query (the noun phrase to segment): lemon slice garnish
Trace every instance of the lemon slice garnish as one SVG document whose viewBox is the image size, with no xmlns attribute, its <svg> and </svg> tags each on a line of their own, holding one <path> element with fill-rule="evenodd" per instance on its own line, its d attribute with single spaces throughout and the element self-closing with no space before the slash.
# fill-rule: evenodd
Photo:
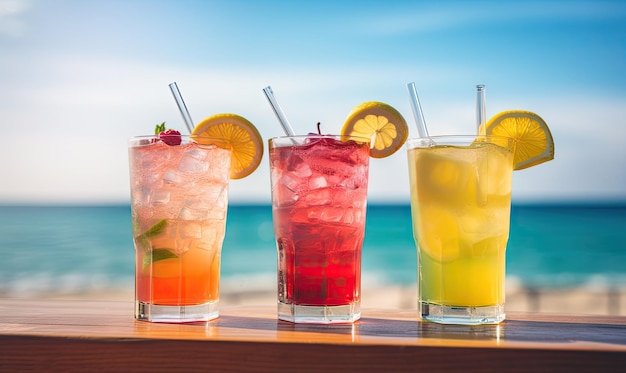
<svg viewBox="0 0 626 373">
<path fill-rule="evenodd" d="M 347 118 L 341 131 L 341 135 L 357 136 L 371 139 L 370 146 L 370 156 L 376 158 L 383 158 L 391 155 L 401 148 L 407 139 L 408 135 L 408 127 L 406 122 L 402 115 L 394 108 L 386 103 L 378 102 L 365 102 L 355 107 Z"/>
<path fill-rule="evenodd" d="M 206 118 L 197 124 L 191 134 L 199 144 L 217 144 L 213 139 L 218 139 L 217 145 L 229 147 L 232 149 L 231 172 L 230 179 L 241 179 L 251 174 L 259 165 L 261 161 L 263 153 L 263 143 L 262 138 L 257 129 L 253 124 L 246 119 L 236 114 L 217 114 Z"/>
<path fill-rule="evenodd" d="M 514 170 L 521 170 L 527 168 L 552 160 L 554 157 L 554 142 L 549 128 L 544 120 L 538 115 L 532 112 L 519 110 L 512 110 L 499 113 L 494 116 L 484 125 L 480 127 L 479 133 L 483 134 L 508 137 L 513 139 L 514 164 Z"/>
</svg>

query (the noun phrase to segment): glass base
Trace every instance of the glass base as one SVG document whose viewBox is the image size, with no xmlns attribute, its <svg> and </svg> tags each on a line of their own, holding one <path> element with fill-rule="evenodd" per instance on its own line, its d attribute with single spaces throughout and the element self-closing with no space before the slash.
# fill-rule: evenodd
<svg viewBox="0 0 626 373">
<path fill-rule="evenodd" d="M 167 323 L 184 323 L 208 321 L 219 317 L 218 305 L 218 301 L 196 305 L 176 306 L 157 305 L 139 301 L 135 301 L 135 316 L 136 320 L 145 321 Z"/>
<path fill-rule="evenodd" d="M 501 322 L 505 319 L 504 304 L 499 305 L 479 307 L 447 306 L 420 301 L 419 300 L 418 305 L 420 316 L 423 320 L 444 324 L 476 325 L 489 324 L 497 324 Z"/>
<path fill-rule="evenodd" d="M 283 303 L 278 301 L 278 319 L 290 322 L 297 323 L 330 324 L 339 323 L 351 323 L 360 319 L 361 312 L 360 309 L 360 300 L 349 305 L 333 306 L 309 306 Z"/>
</svg>

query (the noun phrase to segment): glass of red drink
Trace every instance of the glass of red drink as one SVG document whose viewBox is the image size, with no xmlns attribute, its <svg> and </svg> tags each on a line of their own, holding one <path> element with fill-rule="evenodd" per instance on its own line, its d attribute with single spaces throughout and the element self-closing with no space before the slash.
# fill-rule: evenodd
<svg viewBox="0 0 626 373">
<path fill-rule="evenodd" d="M 361 256 L 366 216 L 369 161 L 369 139 L 348 136 L 322 135 L 308 135 L 271 138 L 269 144 L 274 232 L 277 244 L 278 258 L 278 319 L 298 323 L 348 323 L 360 319 Z"/>
</svg>

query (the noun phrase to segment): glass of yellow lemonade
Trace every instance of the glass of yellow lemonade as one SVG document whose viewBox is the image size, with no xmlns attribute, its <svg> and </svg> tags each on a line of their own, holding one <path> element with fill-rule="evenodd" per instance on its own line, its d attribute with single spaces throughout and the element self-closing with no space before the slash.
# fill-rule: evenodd
<svg viewBox="0 0 626 373">
<path fill-rule="evenodd" d="M 421 319 L 447 324 L 496 324 L 504 320 L 505 286 L 505 257 L 509 231 L 513 162 L 514 156 L 509 137 L 472 136 L 437 136 L 407 140 L 413 231 L 418 253 L 418 306 Z"/>
</svg>

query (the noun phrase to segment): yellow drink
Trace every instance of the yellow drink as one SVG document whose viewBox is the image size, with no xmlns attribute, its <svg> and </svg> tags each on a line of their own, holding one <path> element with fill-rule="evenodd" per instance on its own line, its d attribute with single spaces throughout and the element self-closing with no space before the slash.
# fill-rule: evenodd
<svg viewBox="0 0 626 373">
<path fill-rule="evenodd" d="M 471 324 L 500 322 L 504 319 L 505 283 L 505 254 L 509 231 L 512 169 L 513 155 L 509 149 L 495 144 L 488 138 L 442 136 L 433 138 L 434 143 L 424 139 L 409 140 L 408 151 L 413 231 L 418 251 L 418 290 L 421 316 L 425 319 L 439 322 Z M 509 140 L 500 138 L 497 143 L 505 142 Z"/>
</svg>

